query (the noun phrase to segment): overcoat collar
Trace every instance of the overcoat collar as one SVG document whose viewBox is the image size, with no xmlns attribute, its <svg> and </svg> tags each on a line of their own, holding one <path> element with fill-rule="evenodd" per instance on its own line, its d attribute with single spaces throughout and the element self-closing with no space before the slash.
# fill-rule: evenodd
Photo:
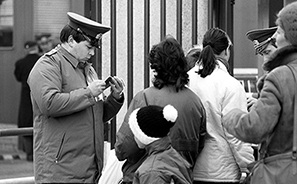
<svg viewBox="0 0 297 184">
<path fill-rule="evenodd" d="M 57 51 L 61 53 L 64 58 L 70 62 L 73 66 L 73 67 L 77 68 L 80 61 L 77 59 L 64 48 L 63 46 L 59 45 L 57 47 Z"/>
<path fill-rule="evenodd" d="M 297 46 L 289 45 L 291 46 L 286 46 L 277 50 L 276 50 L 274 54 L 272 54 L 271 58 L 268 62 L 264 63 L 263 68 L 265 70 L 269 72 L 270 71 L 277 67 L 282 66 L 280 65 L 285 65 L 292 62 L 293 61 L 297 59 Z"/>
</svg>

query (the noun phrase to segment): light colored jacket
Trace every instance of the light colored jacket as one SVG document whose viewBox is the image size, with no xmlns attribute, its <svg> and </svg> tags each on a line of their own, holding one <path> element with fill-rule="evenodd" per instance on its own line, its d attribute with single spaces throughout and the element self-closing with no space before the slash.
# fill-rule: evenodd
<svg viewBox="0 0 297 184">
<path fill-rule="evenodd" d="M 104 124 L 106 122 L 116 115 L 122 105 L 110 95 L 107 99 L 102 99 L 96 102 L 87 86 L 86 80 L 81 70 L 77 68 L 78 60 L 73 57 L 63 47 L 60 46 L 41 57 L 37 62 L 29 75 L 28 82 L 31 90 L 31 94 L 34 116 L 34 167 L 35 181 L 38 183 L 56 182 L 61 183 L 94 183 L 101 174 L 103 166 Z"/>
<path fill-rule="evenodd" d="M 251 145 L 242 142 L 229 134 L 222 126 L 222 119 L 231 109 L 238 108 L 246 112 L 247 110 L 247 104 L 245 91 L 240 83 L 228 73 L 226 68 L 219 60 L 218 63 L 219 63 L 211 74 L 204 78 L 200 77 L 197 73 L 199 66 L 198 64 L 188 72 L 190 80 L 189 82 L 189 86 L 200 98 L 207 112 L 207 134 L 204 147 L 196 162 L 195 167 L 193 172 L 194 180 L 199 181 L 224 182 L 238 182 L 241 176 L 241 170 L 246 169 L 248 163 L 254 161 L 253 152 Z"/>
</svg>

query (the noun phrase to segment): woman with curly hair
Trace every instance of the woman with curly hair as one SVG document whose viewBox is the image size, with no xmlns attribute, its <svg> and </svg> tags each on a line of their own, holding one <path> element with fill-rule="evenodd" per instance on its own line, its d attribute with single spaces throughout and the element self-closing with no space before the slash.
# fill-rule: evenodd
<svg viewBox="0 0 297 184">
<path fill-rule="evenodd" d="M 150 105 L 157 105 L 163 107 L 169 104 L 175 107 L 178 112 L 178 117 L 175 124 L 171 129 L 169 135 L 171 141 L 172 147 L 176 149 L 190 165 L 191 169 L 194 167 L 196 160 L 204 145 L 204 138 L 206 131 L 206 118 L 204 108 L 198 96 L 187 87 L 188 79 L 187 68 L 188 68 L 186 59 L 182 48 L 176 39 L 171 36 L 167 36 L 163 41 L 153 46 L 149 54 L 148 59 L 150 66 L 154 73 L 153 86 L 147 88 L 137 93 L 131 102 L 123 122 L 117 134 L 117 139 L 115 145 L 116 156 L 121 161 L 126 160 L 122 168 L 123 174 L 123 183 L 132 183 L 134 177 L 134 173 L 146 157 L 147 153 L 145 149 L 139 149 L 135 141 L 133 134 L 128 124 L 129 117 L 133 110 Z"/>
</svg>

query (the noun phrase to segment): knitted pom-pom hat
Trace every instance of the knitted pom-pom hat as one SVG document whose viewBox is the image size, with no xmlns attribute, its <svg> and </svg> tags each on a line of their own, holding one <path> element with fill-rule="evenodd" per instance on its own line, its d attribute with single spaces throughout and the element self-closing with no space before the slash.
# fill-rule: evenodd
<svg viewBox="0 0 297 184">
<path fill-rule="evenodd" d="M 286 39 L 293 45 L 297 45 L 297 2 L 294 2 L 287 5 L 282 9 L 280 11 L 277 16 L 276 24 L 278 25 L 284 30 Z"/>
<path fill-rule="evenodd" d="M 168 135 L 170 129 L 174 124 L 177 118 L 178 114 L 177 110 L 171 105 L 168 105 L 163 108 L 159 106 L 151 105 L 149 105 L 133 111 L 130 116 L 129 121 L 129 125 L 134 135 L 139 141 L 145 145 L 147 145 L 154 141 L 159 139 Z"/>
</svg>

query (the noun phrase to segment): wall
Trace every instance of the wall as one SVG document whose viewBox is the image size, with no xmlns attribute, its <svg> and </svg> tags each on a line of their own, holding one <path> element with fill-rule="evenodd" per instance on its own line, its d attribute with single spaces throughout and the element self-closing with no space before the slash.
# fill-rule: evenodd
<svg viewBox="0 0 297 184">
<path fill-rule="evenodd" d="M 22 0 L 14 0 L 14 24 L 13 43 L 13 47 L 7 48 L 0 48 L 0 62 L 1 60 L 0 74 L 0 123 L 12 124 L 16 124 L 17 118 L 19 100 L 20 92 L 20 83 L 17 82 L 14 75 L 14 64 L 17 60 L 25 55 L 23 44 L 28 40 L 33 38 L 33 24 L 32 20 L 34 15 L 27 13 L 33 11 L 33 0 L 20 1 Z"/>
<path fill-rule="evenodd" d="M 253 45 L 251 41 L 247 39 L 246 34 L 249 30 L 256 29 L 258 29 L 258 0 L 250 0 L 248 1 L 235 1 L 234 10 L 234 41 L 233 39 L 234 47 L 234 68 L 257 68 L 257 56 L 255 55 L 255 51 Z"/>
<path fill-rule="evenodd" d="M 46 0 L 15 0 L 16 4 L 16 26 L 15 39 L 18 41 L 13 49 L 9 51 L 0 51 L 0 58 L 2 62 L 0 84 L 1 95 L 0 100 L 0 123 L 5 123 L 16 124 L 20 92 L 20 84 L 16 82 L 13 75 L 14 63 L 19 57 L 24 56 L 22 47 L 23 43 L 29 39 L 33 39 L 36 34 L 45 32 L 49 32 L 58 37 L 61 29 L 68 20 L 65 12 L 72 11 L 80 14 L 84 14 L 84 1 L 80 0 L 62 0 L 64 1 L 54 0 L 50 1 Z M 144 0 L 133 0 L 133 91 L 133 95 L 144 88 L 144 44 Z M 116 72 L 118 76 L 122 78 L 127 82 L 128 69 L 127 30 L 127 0 L 116 0 L 116 19 L 117 23 L 116 30 L 116 61 L 117 65 Z M 192 45 L 191 35 L 192 15 L 191 16 L 192 1 L 188 0 L 182 0 L 182 46 L 186 52 Z M 160 41 L 160 0 L 150 0 L 150 47 Z M 102 46 L 102 78 L 106 78 L 111 72 L 111 47 L 110 43 L 111 41 L 110 32 L 103 35 Z M 177 1 L 166 0 L 166 34 L 170 34 L 176 37 L 177 31 L 176 17 Z M 207 30 L 208 0 L 198 0 L 198 25 L 197 42 L 201 43 L 204 32 Z M 110 26 L 110 0 L 102 0 L 102 23 Z M 117 118 L 117 123 L 120 124 L 128 106 L 126 101 Z M 127 93 L 127 85 L 125 91 Z"/>
<path fill-rule="evenodd" d="M 82 15 L 84 14 L 84 1 L 80 0 L 62 0 L 64 1 L 56 0 L 50 0 L 52 1 L 44 0 L 34 0 L 34 35 L 39 35 L 43 33 L 50 33 L 57 43 L 58 41 L 59 43 L 59 35 L 61 30 L 68 21 L 67 15 L 66 12 L 71 11 L 78 13 Z"/>
<path fill-rule="evenodd" d="M 18 109 L 20 98 L 20 90 L 21 85 L 16 80 L 13 73 L 14 71 L 14 65 L 17 59 L 24 57 L 25 54 L 23 46 L 26 41 L 35 39 L 35 35 L 44 32 L 49 32 L 56 36 L 58 36 L 62 27 L 68 20 L 65 12 L 71 11 L 75 11 L 83 14 L 84 6 L 84 1 L 78 0 L 62 0 L 64 1 L 54 0 L 50 1 L 44 0 L 14 0 L 14 34 L 13 47 L 9 48 L 0 48 L 0 62 L 1 60 L 0 74 L 0 123 L 11 124 L 17 124 Z"/>
<path fill-rule="evenodd" d="M 110 37 L 111 33 L 109 32 L 104 34 L 102 42 L 102 78 L 106 78 L 111 72 L 111 54 L 116 54 L 116 70 L 117 76 L 123 79 L 127 85 L 128 77 L 128 42 L 127 44 L 128 39 L 127 34 L 128 26 L 127 19 L 128 15 L 127 6 L 127 1 L 123 0 L 117 0 L 116 3 L 116 41 L 116 53 L 111 53 Z M 133 95 L 144 88 L 144 30 L 144 0 L 133 0 L 133 77 Z M 150 0 L 150 48 L 161 40 L 160 30 L 160 0 Z M 185 51 L 192 47 L 191 34 L 191 24 L 192 19 L 191 15 L 192 1 L 186 0 L 188 1 L 182 1 L 182 30 L 183 28 L 182 37 L 182 46 Z M 166 34 L 170 34 L 176 37 L 177 27 L 176 13 L 177 5 L 176 1 L 168 0 L 166 2 Z M 198 0 L 198 31 L 197 35 L 198 39 L 198 43 L 201 43 L 203 35 L 207 29 L 208 1 L 206 0 Z M 110 0 L 102 0 L 102 23 L 106 25 L 110 25 Z M 127 99 L 124 105 L 117 117 L 117 128 L 119 128 L 128 107 Z M 127 98 L 127 89 L 132 86 L 126 86 L 125 93 Z"/>
</svg>

